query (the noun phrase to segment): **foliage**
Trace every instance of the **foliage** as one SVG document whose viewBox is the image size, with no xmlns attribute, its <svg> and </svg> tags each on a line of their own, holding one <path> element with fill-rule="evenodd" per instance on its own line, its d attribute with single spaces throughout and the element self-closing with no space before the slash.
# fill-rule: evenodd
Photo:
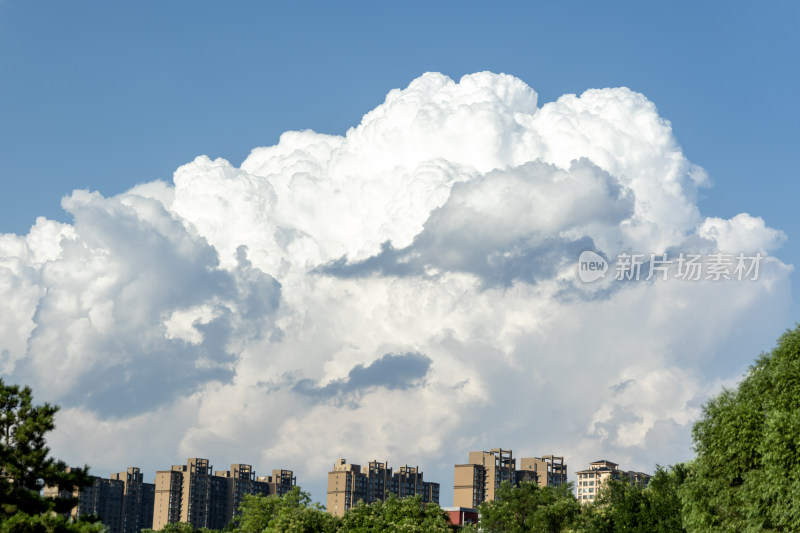
<svg viewBox="0 0 800 533">
<path fill-rule="evenodd" d="M 316 503 L 312 504 L 310 495 L 295 486 L 290 492 L 281 497 L 273 496 L 245 495 L 239 508 L 240 514 L 237 520 L 238 530 L 244 533 L 278 533 L 282 532 L 313 533 L 323 533 L 338 531 L 339 519 L 325 512 L 324 507 Z"/>
<path fill-rule="evenodd" d="M 740 531 L 800 531 L 800 427 L 800 327 L 782 334 L 774 351 L 758 358 L 736 390 L 725 390 L 706 404 L 701 418 L 694 426 L 693 435 L 697 457 L 689 466 L 688 477 L 680 492 L 684 504 L 685 520 L 688 530 L 729 532 Z"/>
<path fill-rule="evenodd" d="M 505 482 L 496 490 L 496 500 L 481 504 L 479 510 L 481 518 L 480 527 L 481 531 L 504 533 L 544 532 L 554 532 L 569 531 L 578 518 L 581 507 L 572 492 L 572 483 L 554 487 L 539 487 L 536 483 L 524 481 L 514 487 Z"/>
<path fill-rule="evenodd" d="M 359 503 L 344 514 L 340 531 L 357 533 L 370 532 L 400 532 L 409 533 L 448 532 L 452 531 L 447 514 L 437 504 L 423 504 L 420 496 L 399 499 L 391 494 L 385 501 L 380 501 L 369 504 Z"/>
<path fill-rule="evenodd" d="M 603 483 L 597 502 L 583 507 L 581 530 L 588 533 L 608 533 L 620 531 L 636 533 L 668 533 L 684 531 L 681 521 L 681 504 L 678 494 L 679 487 L 687 475 L 684 465 L 677 465 L 667 469 L 658 467 L 649 485 L 645 488 L 637 484 L 632 484 L 626 481 L 610 480 Z"/>
<path fill-rule="evenodd" d="M 177 522 L 179 523 L 167 524 L 157 531 L 160 533 L 211 533 L 215 531 L 207 528 L 203 528 L 197 529 L 189 523 L 181 522 Z M 156 533 L 153 529 L 146 528 L 141 530 L 141 533 Z"/>
<path fill-rule="evenodd" d="M 0 523 L 0 533 L 105 533 L 106 528 L 102 523 L 82 520 L 72 521 L 60 514 L 48 513 L 34 515 L 18 512 L 12 516 L 4 518 Z"/>
<path fill-rule="evenodd" d="M 308 494 L 297 487 L 282 497 L 253 495 L 245 496 L 239 508 L 240 513 L 236 525 L 236 530 L 242 533 L 269 533 L 288 532 L 317 533 L 398 531 L 411 533 L 446 532 L 452 531 L 446 513 L 434 504 L 423 505 L 420 497 L 408 498 L 400 500 L 391 495 L 385 502 L 376 502 L 368 505 L 361 503 L 346 512 L 342 519 L 327 513 L 321 505 L 312 502 Z M 175 531 L 167 533 L 192 533 L 189 531 Z"/>
<path fill-rule="evenodd" d="M 75 505 L 75 499 L 68 497 L 50 499 L 42 497 L 41 492 L 45 485 L 57 486 L 62 490 L 71 492 L 91 483 L 88 473 L 88 467 L 66 471 L 66 464 L 49 457 L 49 449 L 46 445 L 45 434 L 54 429 L 54 416 L 59 407 L 46 404 L 34 406 L 31 388 L 5 384 L 0 378 L 0 518 L 3 528 L 15 528 L 19 531 L 55 531 L 67 526 L 56 518 L 36 517 L 48 512 L 66 513 Z"/>
</svg>

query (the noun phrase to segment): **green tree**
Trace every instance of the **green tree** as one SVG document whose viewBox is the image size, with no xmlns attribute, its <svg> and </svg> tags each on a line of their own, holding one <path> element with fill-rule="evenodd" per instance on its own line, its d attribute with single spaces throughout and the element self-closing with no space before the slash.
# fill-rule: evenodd
<svg viewBox="0 0 800 533">
<path fill-rule="evenodd" d="M 45 513 L 37 515 L 31 515 L 19 512 L 12 516 L 4 518 L 0 523 L 0 533 L 106 533 L 107 529 L 102 523 L 95 521 L 79 520 L 73 521 L 60 514 L 52 513 Z"/>
<path fill-rule="evenodd" d="M 28 532 L 102 529 L 102 525 L 85 522 L 73 523 L 52 513 L 66 513 L 76 504 L 75 499 L 70 497 L 44 498 L 40 492 L 46 486 L 56 486 L 69 493 L 91 483 L 88 473 L 88 467 L 66 471 L 66 464 L 49 457 L 49 449 L 46 445 L 45 434 L 54 429 L 54 416 L 59 408 L 46 403 L 38 406 L 34 405 L 31 388 L 5 384 L 0 378 L 0 531 L 11 531 Z"/>
<path fill-rule="evenodd" d="M 446 513 L 436 504 L 423 504 L 420 496 L 399 499 L 391 494 L 385 501 L 379 501 L 369 504 L 359 503 L 344 514 L 339 531 L 351 533 L 384 532 L 423 533 L 449 532 L 453 530 Z"/>
<path fill-rule="evenodd" d="M 216 533 L 216 530 L 205 528 L 196 528 L 190 524 L 185 522 L 177 522 L 179 523 L 167 524 L 160 529 L 157 533 Z M 141 533 L 156 533 L 156 531 L 149 528 L 141 529 Z M 230 525 L 222 531 L 233 531 Z"/>
<path fill-rule="evenodd" d="M 647 488 L 647 494 L 650 500 L 650 504 L 654 517 L 653 523 L 654 527 L 651 531 L 662 533 L 680 532 L 685 531 L 682 518 L 683 512 L 683 505 L 679 496 L 679 492 L 688 474 L 687 467 L 680 463 L 666 468 L 657 466 L 656 471 Z"/>
<path fill-rule="evenodd" d="M 573 495 L 571 483 L 555 487 L 539 487 L 536 483 L 524 481 L 515 487 L 505 482 L 497 489 L 494 501 L 485 502 L 479 506 L 480 518 L 480 527 L 481 531 L 504 533 L 546 532 L 555 532 L 570 531 L 578 518 L 580 511 L 580 504 Z"/>
<path fill-rule="evenodd" d="M 290 492 L 281 497 L 256 495 L 245 495 L 239 509 L 240 513 L 236 521 L 238 530 L 244 533 L 332 533 L 338 531 L 339 519 L 325 512 L 324 507 L 317 503 L 312 503 L 310 495 L 295 486 Z"/>
<path fill-rule="evenodd" d="M 688 467 L 688 476 L 679 493 L 684 504 L 685 522 L 689 531 L 800 531 L 800 327 L 783 334 L 772 353 L 761 355 L 735 390 L 725 390 L 706 404 L 701 419 L 694 425 L 693 436 L 697 457 Z"/>
</svg>

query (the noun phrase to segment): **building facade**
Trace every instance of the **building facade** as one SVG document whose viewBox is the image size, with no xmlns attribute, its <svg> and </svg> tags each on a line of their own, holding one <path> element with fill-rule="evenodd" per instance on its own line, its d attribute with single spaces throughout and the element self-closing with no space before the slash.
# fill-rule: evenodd
<svg viewBox="0 0 800 533">
<path fill-rule="evenodd" d="M 276 469 L 272 471 L 272 476 L 261 476 L 257 477 L 258 481 L 268 484 L 269 495 L 283 496 L 290 491 L 296 486 L 296 478 L 291 470 Z"/>
<path fill-rule="evenodd" d="M 130 466 L 125 472 L 115 473 L 110 476 L 111 480 L 123 482 L 123 491 L 120 533 L 140 533 L 142 528 L 152 528 L 155 493 L 155 485 L 151 483 L 145 483 L 139 468 Z"/>
<path fill-rule="evenodd" d="M 61 491 L 56 487 L 46 487 L 44 491 L 45 497 L 75 497 L 79 501 L 69 514 L 75 518 L 96 514 L 104 525 L 108 527 L 108 533 L 139 533 L 142 528 L 150 528 L 152 524 L 155 487 L 152 483 L 145 483 L 138 467 L 129 467 L 126 472 L 112 474 L 109 479 L 91 476 L 92 484 L 72 493 Z"/>
<path fill-rule="evenodd" d="M 542 457 L 522 458 L 518 469 L 512 450 L 499 448 L 488 451 L 477 451 L 469 452 L 468 463 L 454 466 L 454 506 L 475 509 L 483 502 L 495 500 L 496 491 L 504 481 L 516 485 L 523 481 L 535 482 L 540 486 L 557 486 L 567 482 L 567 467 L 562 456 L 546 455 Z"/>
<path fill-rule="evenodd" d="M 602 486 L 605 483 L 610 479 L 617 480 L 626 480 L 631 483 L 641 484 L 646 486 L 649 482 L 652 476 L 643 472 L 625 471 L 618 468 L 619 464 L 606 460 L 591 462 L 588 469 L 576 472 L 577 479 L 576 496 L 581 503 L 591 503 L 595 501 Z"/>
<path fill-rule="evenodd" d="M 540 487 L 549 486 L 558 486 L 567 483 L 567 467 L 562 456 L 544 455 L 540 457 L 520 458 L 517 472 L 518 478 L 517 482 L 522 480 L 521 474 L 528 480 L 536 482 Z M 533 475 L 528 475 L 528 473 L 533 473 Z"/>
<path fill-rule="evenodd" d="M 73 516 L 78 517 L 96 514 L 101 520 L 104 525 L 108 527 L 109 533 L 121 533 L 124 485 L 120 480 L 106 479 L 92 476 L 93 484 L 81 489 L 78 494 L 78 504 L 73 510 Z"/>
<path fill-rule="evenodd" d="M 229 470 L 212 472 L 212 467 L 207 459 L 197 458 L 189 458 L 186 465 L 173 465 L 171 469 L 157 472 L 155 486 L 155 501 L 152 524 L 152 529 L 159 530 L 169 523 L 186 522 L 195 527 L 221 530 L 232 521 L 245 494 L 282 495 L 290 491 L 296 484 L 296 479 L 291 470 L 273 470 L 273 476 L 256 476 L 250 464 L 232 464 Z"/>
<path fill-rule="evenodd" d="M 424 481 L 423 474 L 418 467 L 402 466 L 395 473 L 385 462 L 371 461 L 365 469 L 361 465 L 347 463 L 346 459 L 339 459 L 328 474 L 328 484 L 326 505 L 328 512 L 337 516 L 341 516 L 360 501 L 368 504 L 378 501 L 384 501 L 391 494 L 401 498 L 420 496 L 423 503 L 439 503 L 439 491 L 440 487 L 438 483 Z"/>
</svg>

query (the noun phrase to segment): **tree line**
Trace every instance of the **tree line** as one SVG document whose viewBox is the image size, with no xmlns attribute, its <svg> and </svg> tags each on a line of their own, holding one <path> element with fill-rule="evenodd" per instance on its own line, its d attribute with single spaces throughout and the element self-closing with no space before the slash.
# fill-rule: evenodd
<svg viewBox="0 0 800 533">
<path fill-rule="evenodd" d="M 621 480 L 605 481 L 595 503 L 582 504 L 574 497 L 572 483 L 550 488 L 524 482 L 517 486 L 503 484 L 496 492 L 496 500 L 479 505 L 480 524 L 461 527 L 462 532 L 516 533 L 535 532 L 611 533 L 616 532 L 695 532 L 800 531 L 800 326 L 783 334 L 772 352 L 760 355 L 736 388 L 725 389 L 706 404 L 692 431 L 696 457 L 689 462 L 658 468 L 647 487 Z M 59 408 L 48 404 L 34 406 L 31 388 L 6 384 L 0 379 L 0 533 L 103 533 L 105 527 L 95 518 L 74 520 L 64 516 L 77 502 L 71 498 L 44 498 L 41 491 L 46 484 L 70 491 L 91 484 L 87 467 L 65 471 L 65 464 L 50 457 L 44 435 L 54 429 L 54 416 Z M 283 497 L 252 495 L 245 496 L 236 519 L 226 528 L 230 532 L 250 533 L 429 532 L 457 531 L 438 504 L 423 504 L 419 497 L 356 505 L 339 518 L 328 513 L 297 486 Z M 199 533 L 188 524 L 171 524 L 160 531 L 167 533 Z"/>
</svg>

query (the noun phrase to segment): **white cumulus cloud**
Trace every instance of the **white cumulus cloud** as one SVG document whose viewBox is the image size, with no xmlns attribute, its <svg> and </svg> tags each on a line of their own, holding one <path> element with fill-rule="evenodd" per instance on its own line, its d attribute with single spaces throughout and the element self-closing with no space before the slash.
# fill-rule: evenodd
<svg viewBox="0 0 800 533">
<path fill-rule="evenodd" d="M 299 481 L 322 499 L 326 471 L 337 457 L 420 464 L 428 478 L 441 482 L 446 505 L 453 464 L 464 461 L 468 450 L 503 446 L 523 455 L 563 453 L 573 471 L 602 456 L 639 470 L 689 457 L 689 427 L 716 382 L 735 377 L 774 334 L 774 324 L 786 321 L 791 268 L 771 255 L 786 236 L 748 213 L 727 220 L 699 213 L 696 190 L 709 184 L 703 169 L 685 158 L 668 122 L 645 96 L 624 88 L 591 90 L 538 106 L 536 91 L 515 77 L 482 72 L 456 80 L 431 72 L 396 90 L 342 137 L 306 131 L 284 133 L 276 145 L 254 149 L 241 166 L 201 156 L 176 170 L 172 182 L 147 182 L 109 199 L 95 192 L 75 191 L 62 202 L 75 221 L 66 225 L 40 218 L 27 235 L 0 235 L 0 370 L 6 380 L 32 384 L 39 398 L 65 406 L 51 441 L 56 454 L 107 473 L 135 463 L 151 472 L 192 456 L 210 457 L 216 465 L 250 461 L 260 473 L 279 467 L 296 469 Z M 586 249 L 613 255 L 620 251 L 761 252 L 764 256 L 758 280 L 614 282 L 589 290 L 577 279 L 576 259 Z M 159 446 L 138 452 L 154 432 Z"/>
</svg>

